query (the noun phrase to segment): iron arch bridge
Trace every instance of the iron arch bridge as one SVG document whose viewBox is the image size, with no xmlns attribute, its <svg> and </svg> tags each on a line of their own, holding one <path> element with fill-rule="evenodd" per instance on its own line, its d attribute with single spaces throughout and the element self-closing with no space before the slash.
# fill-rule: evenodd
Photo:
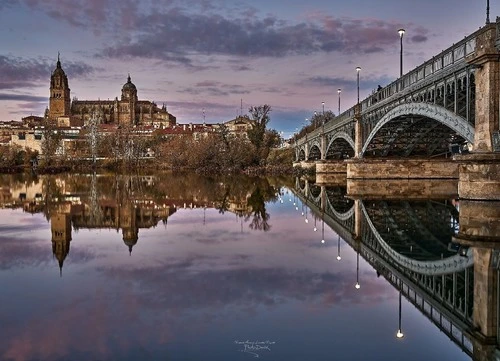
<svg viewBox="0 0 500 361">
<path fill-rule="evenodd" d="M 424 314 L 443 332 L 469 355 L 473 354 L 473 344 L 467 331 L 473 324 L 474 286 L 474 261 L 472 253 L 468 250 L 461 255 L 447 246 L 458 226 L 458 210 L 446 200 L 424 200 L 406 201 L 370 200 L 345 202 L 345 193 L 342 186 L 326 187 L 305 182 L 302 188 L 296 188 L 296 194 L 315 216 L 319 217 L 351 247 L 373 267 L 397 289 L 418 309 Z M 360 228 L 360 237 L 355 237 L 356 227 Z M 348 218 L 350 222 L 344 223 L 343 218 Z M 439 223 L 445 227 L 436 227 Z"/>
<path fill-rule="evenodd" d="M 478 52 L 476 45 L 477 38 L 497 24 L 488 24 L 385 87 L 376 90 L 364 100 L 306 135 L 295 142 L 295 161 L 340 160 L 356 156 L 367 158 L 415 157 L 426 158 L 444 157 L 453 149 L 461 150 L 473 144 L 475 131 L 476 79 L 477 66 L 469 64 L 467 60 Z"/>
<path fill-rule="evenodd" d="M 473 265 L 472 251 L 468 250 L 460 256 L 455 249 L 449 249 L 452 238 L 458 230 L 458 211 L 446 201 L 372 201 L 360 202 L 360 212 L 356 213 L 355 201 L 346 197 L 346 188 L 342 186 L 329 187 L 325 186 L 319 186 L 304 180 L 298 181 L 296 190 L 302 198 L 305 205 L 322 218 L 327 216 L 333 221 L 332 228 L 343 233 L 354 234 L 356 222 L 362 222 L 364 229 L 362 238 L 385 256 L 390 258 L 398 265 L 419 274 L 430 276 L 443 275 L 461 271 Z M 448 228 L 442 229 L 441 224 L 448 224 Z"/>
</svg>

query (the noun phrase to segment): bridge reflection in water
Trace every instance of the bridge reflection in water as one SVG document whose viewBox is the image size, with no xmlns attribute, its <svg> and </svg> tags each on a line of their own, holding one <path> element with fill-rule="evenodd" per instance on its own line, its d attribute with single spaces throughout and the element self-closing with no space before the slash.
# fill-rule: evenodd
<svg viewBox="0 0 500 361">
<path fill-rule="evenodd" d="M 318 184 L 297 178 L 294 193 L 321 222 L 339 235 L 337 260 L 341 258 L 340 237 L 357 252 L 357 273 L 356 288 L 362 287 L 359 278 L 359 256 L 363 258 L 400 293 L 399 328 L 396 337 L 403 337 L 401 326 L 401 297 L 405 298 L 474 360 L 499 360 L 498 318 L 500 314 L 498 301 L 499 263 L 498 251 L 494 249 L 498 236 L 499 210 L 497 202 L 478 203 L 467 201 L 463 205 L 456 201 L 457 183 L 452 181 L 391 181 L 388 188 L 381 186 L 380 182 L 352 181 L 344 179 L 331 184 Z M 461 213 L 467 214 L 461 225 L 459 221 L 460 204 L 464 208 Z"/>
</svg>

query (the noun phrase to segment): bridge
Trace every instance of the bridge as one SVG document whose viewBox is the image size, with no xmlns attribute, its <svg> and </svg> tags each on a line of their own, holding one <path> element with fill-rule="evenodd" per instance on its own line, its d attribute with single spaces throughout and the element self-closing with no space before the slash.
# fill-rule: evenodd
<svg viewBox="0 0 500 361">
<path fill-rule="evenodd" d="M 388 194 L 365 197 L 361 194 L 348 197 L 348 189 L 353 190 L 349 180 L 343 183 L 321 185 L 297 178 L 293 195 L 298 198 L 295 207 L 304 206 L 310 210 L 309 216 L 315 217 L 338 234 L 338 260 L 341 256 L 340 237 L 356 251 L 358 259 L 362 257 L 410 302 L 466 353 L 474 360 L 496 360 L 500 358 L 500 329 L 497 317 L 500 313 L 499 296 L 499 251 L 477 243 L 461 244 L 457 242 L 469 228 L 483 227 L 491 221 L 487 216 L 480 225 L 477 217 L 470 222 L 470 214 L 487 213 L 491 215 L 493 210 L 498 208 L 498 202 L 481 204 L 488 209 L 469 209 L 468 201 L 460 204 L 461 224 L 458 209 L 451 200 L 456 194 L 456 188 L 450 187 L 451 193 L 447 196 L 441 188 L 436 196 L 432 190 L 426 194 L 408 194 L 404 197 Z M 490 232 L 496 238 L 500 226 L 495 226 Z M 357 274 L 356 285 L 362 282 Z M 500 211 L 496 210 L 497 218 Z"/>
<path fill-rule="evenodd" d="M 500 98 L 499 64 L 500 54 L 500 21 L 497 17 L 496 23 L 489 23 L 399 78 L 384 88 L 380 88 L 365 99 L 328 122 L 323 124 L 303 137 L 295 140 L 295 165 L 315 169 L 316 173 L 343 172 L 350 178 L 414 178 L 461 178 L 467 183 L 466 174 L 472 170 L 465 168 L 459 173 L 459 165 L 463 163 L 479 165 L 488 164 L 487 174 L 500 174 L 499 102 Z M 500 200 L 500 192 L 496 189 L 492 198 Z M 473 198 L 485 198 L 487 194 L 475 194 Z M 450 157 L 458 153 L 465 153 L 460 157 Z"/>
</svg>

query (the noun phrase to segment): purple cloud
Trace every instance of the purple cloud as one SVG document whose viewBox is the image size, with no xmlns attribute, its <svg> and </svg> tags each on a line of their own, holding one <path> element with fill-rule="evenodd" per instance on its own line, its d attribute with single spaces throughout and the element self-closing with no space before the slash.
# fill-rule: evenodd
<svg viewBox="0 0 500 361">
<path fill-rule="evenodd" d="M 50 61 L 46 59 L 26 59 L 4 55 L 0 55 L 0 72 L 2 76 L 0 79 L 0 89 L 12 89 L 38 86 L 40 81 L 46 82 L 48 84 L 52 70 L 55 68 L 55 61 Z M 66 73 L 73 78 L 82 77 L 94 71 L 93 67 L 82 62 L 65 61 L 64 68 Z M 4 93 L 2 100 L 34 100 L 27 98 L 6 99 Z M 16 95 L 11 96 L 16 97 Z"/>
</svg>

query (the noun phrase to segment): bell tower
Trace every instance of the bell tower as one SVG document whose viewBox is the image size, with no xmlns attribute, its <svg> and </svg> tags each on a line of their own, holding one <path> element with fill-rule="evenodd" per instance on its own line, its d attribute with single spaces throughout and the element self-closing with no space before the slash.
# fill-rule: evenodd
<svg viewBox="0 0 500 361">
<path fill-rule="evenodd" d="M 56 213 L 51 216 L 52 249 L 54 257 L 58 260 L 59 267 L 60 271 L 60 275 L 62 276 L 62 269 L 64 261 L 69 252 L 70 247 L 71 235 L 71 221 L 70 214 L 66 213 Z"/>
<path fill-rule="evenodd" d="M 64 71 L 61 66 L 58 52 L 58 58 L 56 68 L 52 73 L 51 78 L 50 87 L 49 110 L 49 120 L 55 120 L 61 116 L 70 116 L 70 89 L 68 85 L 68 79 Z"/>
</svg>

